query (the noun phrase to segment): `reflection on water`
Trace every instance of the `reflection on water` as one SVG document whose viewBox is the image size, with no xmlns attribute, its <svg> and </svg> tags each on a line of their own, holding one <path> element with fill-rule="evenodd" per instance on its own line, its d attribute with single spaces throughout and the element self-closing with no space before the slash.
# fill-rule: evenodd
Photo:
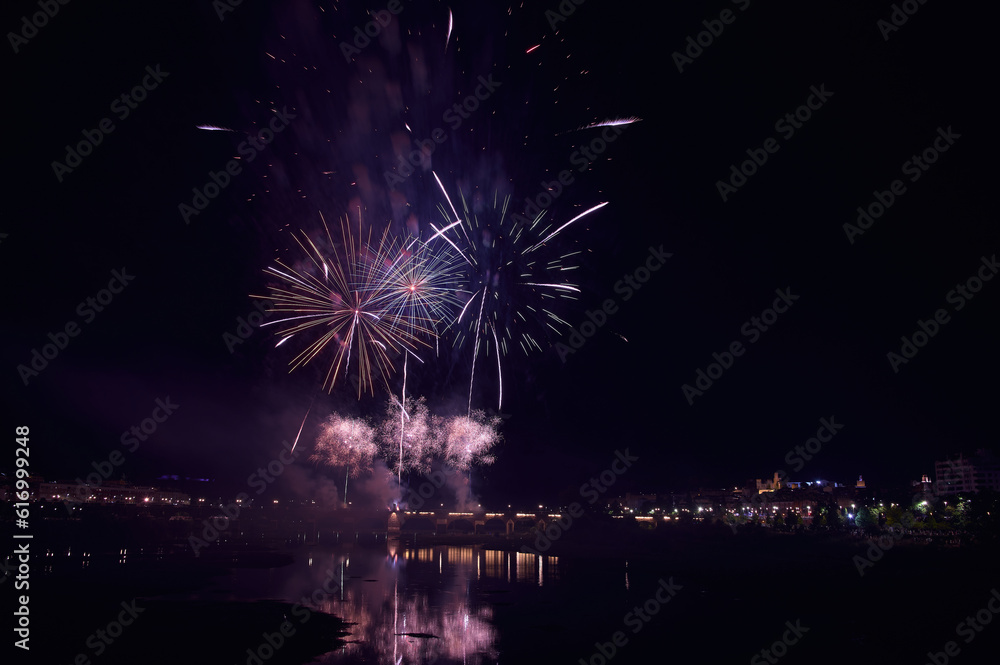
<svg viewBox="0 0 1000 665">
<path fill-rule="evenodd" d="M 232 568 L 196 589 L 159 590 L 153 597 L 162 602 L 251 602 L 276 599 L 335 615 L 349 623 L 349 645 L 322 657 L 318 662 L 346 665 L 357 663 L 497 663 L 499 636 L 494 619 L 494 607 L 501 614 L 519 598 L 559 586 L 562 569 L 557 557 L 483 549 L 479 546 L 414 546 L 380 536 L 366 543 L 347 537 L 345 541 L 296 549 L 291 565 L 276 564 L 274 554 L 243 547 L 214 553 L 224 565 L 231 564 Z M 163 548 L 121 548 L 99 555 L 95 563 L 114 562 L 123 579 L 142 579 L 149 569 L 141 564 L 164 560 Z M 49 576 L 55 568 L 91 569 L 92 551 L 67 549 L 45 551 L 41 570 Z"/>
<path fill-rule="evenodd" d="M 521 553 L 483 550 L 476 546 L 444 546 L 410 547 L 390 539 L 376 549 L 345 544 L 332 548 L 310 550 L 293 567 L 294 571 L 285 581 L 274 580 L 277 592 L 287 600 L 339 616 L 351 624 L 348 646 L 326 656 L 323 663 L 487 663 L 496 662 L 498 633 L 493 624 L 493 605 L 517 584 L 545 585 L 559 578 L 558 558 Z"/>
</svg>

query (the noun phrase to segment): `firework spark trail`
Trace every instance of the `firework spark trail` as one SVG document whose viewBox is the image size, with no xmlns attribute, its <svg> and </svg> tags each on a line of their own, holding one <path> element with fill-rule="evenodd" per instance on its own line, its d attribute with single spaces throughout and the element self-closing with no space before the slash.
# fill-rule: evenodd
<svg viewBox="0 0 1000 665">
<path fill-rule="evenodd" d="M 594 211 L 602 208 L 608 204 L 608 202 L 603 202 L 583 212 L 562 225 L 555 231 L 551 233 L 542 240 L 524 251 L 526 254 L 534 251 L 546 243 L 572 224 L 582 218 Z"/>
<path fill-rule="evenodd" d="M 570 285 L 562 284 L 534 283 L 532 282 L 524 282 L 523 284 L 527 286 L 535 286 L 549 288 L 574 292 L 578 293 L 581 292 L 579 288 Z"/>
<path fill-rule="evenodd" d="M 472 263 L 469 258 L 464 255 L 455 243 L 443 235 L 443 232 L 439 230 L 431 223 L 431 228 L 437 233 L 431 238 L 440 236 L 447 242 L 462 256 L 465 261 L 471 265 Z M 454 224 L 448 226 L 450 229 Z"/>
<path fill-rule="evenodd" d="M 197 125 L 196 128 L 201 130 L 208 131 L 215 131 L 232 132 L 236 133 L 238 131 L 229 128 L 221 127 L 213 125 L 209 125 Z"/>
<path fill-rule="evenodd" d="M 449 7 L 448 14 L 448 25 L 446 39 L 445 49 L 447 52 L 447 47 L 449 42 L 453 27 L 453 16 L 452 11 Z"/>
<path fill-rule="evenodd" d="M 401 390 L 400 411 L 400 423 L 399 428 L 400 432 L 399 441 L 399 457 L 397 487 L 402 487 L 401 479 L 403 467 L 403 449 L 406 421 L 409 417 L 406 411 L 406 391 L 408 367 L 408 357 L 413 354 L 408 353 L 404 358 L 403 385 Z M 418 356 L 413 356 L 419 360 Z"/>
<path fill-rule="evenodd" d="M 404 417 L 406 416 L 405 405 L 405 401 L 407 377 L 407 369 L 408 357 L 404 357 L 404 374 L 403 385 L 401 393 L 400 426 L 399 467 L 397 485 L 401 487 L 401 480 L 403 456 L 403 446 L 405 427 Z"/>
<path fill-rule="evenodd" d="M 458 213 L 448 194 L 436 172 L 432 171 L 432 174 L 446 199 L 451 210 L 454 216 L 455 221 L 460 223 L 459 228 L 465 237 L 467 243 L 472 244 L 464 225 L 461 224 L 462 218 Z M 456 225 L 452 223 L 446 228 L 451 228 Z M 443 231 L 442 231 L 435 235 L 443 234 Z M 463 205 L 464 203 L 464 195 L 463 197 Z"/>
<path fill-rule="evenodd" d="M 468 415 L 471 415 L 471 406 L 475 373 L 475 367 L 478 356 L 480 345 L 480 338 L 478 334 L 476 335 L 470 380 L 468 407 Z M 478 330 L 481 323 L 486 297 L 486 292 L 484 288 L 482 300 L 481 301 L 478 319 L 477 318 L 476 329 Z"/>
<path fill-rule="evenodd" d="M 498 407 L 498 412 L 502 410 L 503 389 L 502 370 L 500 360 L 500 345 L 496 333 L 495 326 L 491 325 L 491 328 L 496 346 L 497 350 L 496 357 L 497 355 L 498 377 L 499 388 Z M 470 405 L 471 407 L 471 400 Z"/>
<path fill-rule="evenodd" d="M 631 117 L 609 119 L 578 127 L 578 128 L 557 133 L 555 136 L 559 136 L 579 131 L 597 128 L 605 127 L 622 126 L 637 123 L 643 120 L 635 116 L 629 116 Z"/>
<path fill-rule="evenodd" d="M 446 199 L 454 215 L 455 221 L 461 221 L 461 217 L 459 216 L 448 194 L 436 172 L 432 171 L 433 176 L 438 185 Z"/>
<path fill-rule="evenodd" d="M 630 116 L 630 117 L 610 119 L 581 127 L 581 129 L 587 129 L 611 126 L 619 126 L 633 124 L 641 121 L 642 119 L 635 116 Z"/>
<path fill-rule="evenodd" d="M 461 219 L 458 219 L 439 230 L 431 224 L 431 226 L 436 232 L 434 236 L 432 236 L 431 240 L 435 237 L 442 236 L 443 238 L 443 234 L 454 227 L 459 225 L 463 222 Z"/>
<path fill-rule="evenodd" d="M 290 452 L 294 452 L 296 446 L 301 435 L 305 423 L 311 409 L 311 404 L 303 419 L 292 446 Z"/>
</svg>

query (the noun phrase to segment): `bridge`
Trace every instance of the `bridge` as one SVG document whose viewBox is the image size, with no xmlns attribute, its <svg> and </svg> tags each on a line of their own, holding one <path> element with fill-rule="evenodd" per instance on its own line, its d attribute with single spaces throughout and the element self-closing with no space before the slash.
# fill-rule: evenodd
<svg viewBox="0 0 1000 665">
<path fill-rule="evenodd" d="M 541 512 L 532 513 L 510 512 L 456 512 L 434 511 L 392 511 L 388 517 L 388 532 L 395 533 L 402 531 L 432 531 L 437 533 L 454 532 L 483 534 L 512 535 L 519 533 L 525 533 L 535 528 L 544 529 L 553 520 L 561 515 Z"/>
</svg>

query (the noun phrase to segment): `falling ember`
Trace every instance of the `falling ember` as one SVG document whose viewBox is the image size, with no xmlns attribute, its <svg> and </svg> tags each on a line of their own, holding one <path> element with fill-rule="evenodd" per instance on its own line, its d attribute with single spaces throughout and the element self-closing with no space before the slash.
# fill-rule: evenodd
<svg viewBox="0 0 1000 665">
<path fill-rule="evenodd" d="M 453 14 L 451 9 L 449 7 L 448 14 L 448 27 L 447 31 L 445 48 L 446 50 L 449 42 L 453 27 Z"/>
<path fill-rule="evenodd" d="M 296 447 L 300 437 L 311 407 L 306 412 L 292 446 L 290 452 L 294 452 L 295 448 Z"/>
<path fill-rule="evenodd" d="M 642 121 L 641 117 L 631 116 L 630 117 L 609 119 L 581 126 L 574 129 L 557 133 L 555 136 L 559 136 L 574 132 L 603 127 L 623 126 L 637 123 Z"/>
<path fill-rule="evenodd" d="M 610 126 L 619 126 L 632 124 L 643 121 L 642 119 L 635 116 L 630 117 L 611 119 L 606 120 L 581 127 L 580 129 L 587 129 Z"/>
</svg>

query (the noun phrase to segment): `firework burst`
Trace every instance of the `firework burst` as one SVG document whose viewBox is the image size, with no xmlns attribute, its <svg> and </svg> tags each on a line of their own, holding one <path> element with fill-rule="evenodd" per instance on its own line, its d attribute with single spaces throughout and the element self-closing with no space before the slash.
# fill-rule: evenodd
<svg viewBox="0 0 1000 665">
<path fill-rule="evenodd" d="M 376 431 L 362 419 L 343 417 L 337 414 L 331 414 L 323 424 L 322 431 L 315 444 L 312 460 L 325 466 L 345 469 L 344 501 L 347 502 L 347 485 L 350 477 L 357 477 L 372 470 L 372 465 L 378 450 L 376 443 Z"/>
<path fill-rule="evenodd" d="M 493 463 L 495 459 L 490 450 L 502 440 L 498 430 L 500 418 L 496 416 L 487 416 L 484 412 L 476 410 L 471 412 L 468 416 L 456 416 L 443 421 L 440 434 L 442 450 L 446 463 L 453 468 L 461 470 L 469 470 L 472 465 L 488 465 Z"/>
<path fill-rule="evenodd" d="M 494 193 L 491 203 L 477 204 L 472 211 L 463 193 L 460 198 L 461 214 L 456 208 L 440 179 L 433 175 L 447 203 L 439 209 L 446 222 L 440 229 L 432 225 L 434 237 L 444 239 L 464 261 L 468 276 L 464 302 L 453 324 L 456 347 L 468 344 L 472 346 L 472 371 L 469 388 L 468 411 L 472 412 L 472 398 L 476 367 L 481 354 L 496 357 L 499 389 L 498 410 L 502 409 L 503 385 L 501 358 L 517 345 L 525 354 L 544 350 L 538 338 L 550 335 L 560 336 L 572 326 L 555 312 L 559 300 L 575 300 L 580 289 L 570 277 L 578 267 L 574 258 L 581 252 L 577 250 L 558 252 L 552 240 L 576 222 L 604 206 L 607 202 L 596 205 L 558 226 L 548 222 L 544 210 L 532 220 L 511 213 L 510 198 Z"/>
<path fill-rule="evenodd" d="M 392 395 L 385 408 L 385 417 L 379 427 L 378 433 L 382 452 L 389 468 L 398 469 L 400 476 L 403 471 L 421 473 L 430 472 L 434 460 L 440 456 L 440 447 L 434 425 L 424 398 L 414 399 L 408 398 L 404 405 Z"/>
<path fill-rule="evenodd" d="M 281 284 L 270 287 L 271 311 L 285 316 L 265 324 L 278 326 L 279 346 L 297 334 L 318 331 L 319 335 L 289 363 L 291 371 L 312 361 L 329 346 L 333 347 L 331 363 L 323 383 L 324 388 L 331 392 L 338 378 L 350 371 L 351 363 L 355 365 L 358 398 L 365 392 L 374 393 L 374 376 L 380 376 L 388 389 L 388 378 L 394 371 L 393 359 L 405 352 L 413 352 L 435 333 L 426 321 L 415 317 L 413 308 L 397 308 L 390 312 L 388 308 L 396 294 L 394 284 L 384 279 L 385 266 L 397 262 L 398 250 L 385 232 L 378 243 L 372 244 L 370 231 L 366 245 L 356 242 L 345 220 L 341 225 L 341 253 L 333 252 L 334 242 L 324 218 L 323 225 L 331 252 L 325 253 L 304 233 L 294 237 L 308 259 L 303 269 L 293 268 L 278 260 L 277 266 L 265 270 Z"/>
<path fill-rule="evenodd" d="M 400 242 L 391 242 L 389 247 L 380 252 L 381 263 L 375 267 L 375 281 L 377 293 L 372 304 L 383 308 L 386 317 L 395 325 L 405 328 L 413 337 L 429 330 L 435 338 L 448 327 L 467 296 L 465 289 L 465 275 L 461 269 L 461 260 L 458 254 L 447 246 L 432 249 L 430 245 L 415 238 Z"/>
</svg>

